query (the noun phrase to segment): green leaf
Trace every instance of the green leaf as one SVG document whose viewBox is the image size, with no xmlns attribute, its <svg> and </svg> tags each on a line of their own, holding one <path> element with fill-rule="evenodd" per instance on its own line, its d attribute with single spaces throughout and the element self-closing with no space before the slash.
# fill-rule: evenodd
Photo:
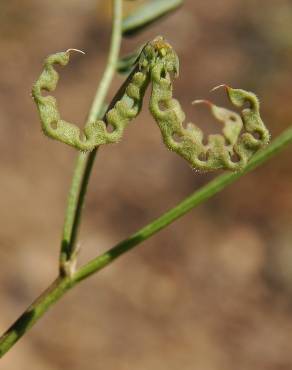
<svg viewBox="0 0 292 370">
<path fill-rule="evenodd" d="M 162 17 L 175 10 L 183 4 L 183 0 L 150 0 L 150 2 L 139 8 L 131 14 L 123 19 L 122 26 L 122 31 L 124 36 L 132 35 L 146 27 Z"/>
<path fill-rule="evenodd" d="M 137 49 L 131 53 L 128 54 L 120 58 L 118 61 L 116 69 L 118 73 L 123 74 L 127 74 L 131 72 L 137 61 L 144 46 L 143 44 L 143 46 L 138 49 Z"/>
</svg>

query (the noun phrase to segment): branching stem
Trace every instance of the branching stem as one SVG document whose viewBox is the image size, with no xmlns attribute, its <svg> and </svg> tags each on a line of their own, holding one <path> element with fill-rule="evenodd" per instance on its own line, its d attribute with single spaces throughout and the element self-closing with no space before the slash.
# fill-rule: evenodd
<svg viewBox="0 0 292 370">
<path fill-rule="evenodd" d="M 243 171 L 235 173 L 228 173 L 217 177 L 206 185 L 191 195 L 176 206 L 125 240 L 115 246 L 107 252 L 94 259 L 80 268 L 70 277 L 59 277 L 20 317 L 6 332 L 0 339 L 0 358 L 34 325 L 46 311 L 70 289 L 80 282 L 108 265 L 117 258 L 141 243 L 185 214 L 203 202 L 210 198 L 241 177 L 267 161 L 273 156 L 290 144 L 292 144 L 292 127 L 290 127 L 279 136 L 267 147 L 254 156 Z"/>
<path fill-rule="evenodd" d="M 71 188 L 69 193 L 68 202 L 65 218 L 61 247 L 60 260 L 60 273 L 66 276 L 71 264 L 75 265 L 76 252 L 76 243 L 80 221 L 86 193 L 90 176 L 97 152 L 97 148 L 90 153 L 80 153 L 78 156 L 72 180 Z M 120 50 L 122 34 L 122 0 L 113 0 L 113 24 L 110 51 L 106 68 L 94 98 L 93 103 L 88 116 L 88 121 L 95 121 L 102 113 L 103 105 L 112 80 L 115 72 Z"/>
<path fill-rule="evenodd" d="M 290 127 L 267 147 L 252 157 L 245 168 L 241 172 L 229 173 L 219 176 L 181 202 L 181 203 L 150 223 L 128 238 L 75 271 L 77 254 L 76 244 L 81 216 L 89 180 L 96 155 L 97 149 L 88 154 L 82 153 L 78 156 L 73 176 L 65 218 L 60 255 L 60 272 L 57 278 L 28 308 L 0 338 L 0 358 L 37 322 L 52 305 L 56 302 L 69 290 L 80 282 L 108 265 L 117 258 L 141 243 L 173 222 L 241 177 L 265 162 L 283 148 L 292 143 L 292 127 Z M 122 0 L 112 0 L 113 8 L 113 29 L 108 62 L 88 116 L 88 122 L 94 121 L 101 116 L 105 99 L 116 68 L 120 49 L 122 33 Z"/>
</svg>

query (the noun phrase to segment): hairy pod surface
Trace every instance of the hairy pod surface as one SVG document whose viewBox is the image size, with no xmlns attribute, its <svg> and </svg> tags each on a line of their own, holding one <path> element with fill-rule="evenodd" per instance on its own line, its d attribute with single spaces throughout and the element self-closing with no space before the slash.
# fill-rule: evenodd
<svg viewBox="0 0 292 370">
<path fill-rule="evenodd" d="M 178 76 L 179 68 L 179 59 L 172 47 L 160 36 L 145 45 L 135 62 L 131 73 L 116 95 L 103 120 L 88 122 L 82 131 L 74 124 L 63 120 L 60 116 L 56 100 L 53 96 L 42 96 L 42 90 L 55 91 L 59 77 L 54 67 L 55 63 L 64 66 L 68 64 L 71 50 L 51 55 L 45 61 L 43 71 L 33 87 L 32 94 L 38 109 L 43 131 L 48 136 L 71 146 L 81 151 L 90 151 L 102 144 L 115 143 L 120 140 L 126 127 L 139 113 L 142 107 L 144 94 L 150 82 L 152 86 L 149 108 L 161 131 L 164 143 L 171 150 L 175 152 L 188 161 L 193 168 L 204 171 L 220 169 L 241 170 L 245 166 L 252 155 L 269 142 L 270 135 L 260 116 L 258 99 L 254 94 L 240 89 L 234 89 L 226 85 L 222 85 L 226 90 L 227 95 L 231 103 L 241 110 L 241 114 L 225 109 L 205 100 L 198 100 L 193 103 L 204 103 L 209 107 L 213 116 L 223 125 L 222 134 L 209 135 L 206 142 L 201 129 L 194 124 L 190 123 L 184 124 L 185 115 L 179 102 L 173 98 L 173 89 L 172 78 Z M 107 130 L 110 125 L 113 131 Z"/>
</svg>

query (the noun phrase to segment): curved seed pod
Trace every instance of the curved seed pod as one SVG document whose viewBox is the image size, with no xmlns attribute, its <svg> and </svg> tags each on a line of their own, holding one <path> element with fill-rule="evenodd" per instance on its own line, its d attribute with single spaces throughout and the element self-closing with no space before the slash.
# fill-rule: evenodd
<svg viewBox="0 0 292 370">
<path fill-rule="evenodd" d="M 167 47 L 162 46 L 165 53 L 164 60 L 159 60 L 151 71 L 152 90 L 150 102 L 150 110 L 160 129 L 166 146 L 180 155 L 190 163 L 193 168 L 200 170 L 211 170 L 220 169 L 239 170 L 243 168 L 251 156 L 260 148 L 268 144 L 270 135 L 263 122 L 260 117 L 259 110 L 259 103 L 257 97 L 252 93 L 237 89 L 233 89 L 224 84 L 228 97 L 234 106 L 241 108 L 247 103 L 251 106 L 242 110 L 241 115 L 229 110 L 215 105 L 208 101 L 201 100 L 194 103 L 204 103 L 209 106 L 214 117 L 223 124 L 222 134 L 208 135 L 207 145 L 203 143 L 203 134 L 200 128 L 193 124 L 188 124 L 184 128 L 185 115 L 179 102 L 172 97 L 172 87 L 171 74 L 173 71 L 173 66 L 165 61 L 174 60 L 174 51 L 167 43 Z M 242 129 L 246 131 L 241 133 Z"/>
<path fill-rule="evenodd" d="M 138 115 L 141 109 L 144 95 L 149 82 L 148 74 L 145 70 L 143 74 L 136 67 L 117 94 L 115 101 L 106 113 L 104 121 L 100 120 L 92 122 L 88 122 L 83 131 L 76 125 L 61 119 L 56 100 L 53 96 L 43 96 L 41 90 L 54 91 L 58 82 L 59 76 L 54 68 L 54 64 L 67 65 L 70 57 L 70 53 L 73 49 L 67 51 L 51 55 L 45 61 L 43 71 L 32 89 L 32 94 L 37 106 L 39 113 L 43 131 L 47 136 L 60 141 L 82 151 L 90 151 L 101 144 L 114 143 L 119 141 L 127 124 Z M 107 131 L 107 125 L 111 125 L 113 129 L 112 133 Z"/>
<path fill-rule="evenodd" d="M 152 87 L 149 108 L 161 131 L 164 142 L 169 149 L 174 151 L 188 161 L 193 168 L 200 170 L 211 170 L 220 169 L 239 170 L 243 168 L 254 153 L 269 142 L 270 135 L 259 114 L 259 101 L 253 93 L 223 85 L 231 102 L 236 107 L 241 109 L 241 115 L 205 100 L 201 100 L 194 102 L 208 105 L 213 116 L 223 125 L 222 134 L 209 135 L 205 145 L 203 141 L 203 131 L 196 125 L 189 123 L 184 127 L 185 115 L 180 104 L 173 96 L 172 76 L 178 76 L 179 68 L 179 61 L 177 55 L 171 46 L 162 37 L 158 37 L 143 47 L 129 76 L 118 92 L 105 115 L 105 119 L 87 123 L 83 131 L 73 124 L 62 120 L 59 114 L 55 97 L 42 95 L 42 90 L 53 91 L 56 87 L 58 80 L 58 75 L 54 68 L 54 64 L 66 65 L 69 60 L 69 51 L 52 55 L 46 59 L 43 71 L 33 88 L 33 96 L 38 108 L 44 133 L 53 138 L 70 145 L 82 151 L 89 151 L 102 144 L 113 143 L 119 141 L 127 124 L 139 114 L 147 86 L 151 81 Z M 113 132 L 108 132 L 107 125 L 113 126 Z"/>
</svg>

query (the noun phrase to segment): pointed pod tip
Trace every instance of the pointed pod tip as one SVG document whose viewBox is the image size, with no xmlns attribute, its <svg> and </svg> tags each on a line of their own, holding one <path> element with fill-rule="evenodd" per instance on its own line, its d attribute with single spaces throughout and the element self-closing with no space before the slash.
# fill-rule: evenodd
<svg viewBox="0 0 292 370">
<path fill-rule="evenodd" d="M 194 100 L 192 103 L 192 105 L 203 104 L 207 104 L 205 105 L 211 106 L 213 105 L 211 101 L 204 99 L 196 99 L 198 100 Z"/>
<path fill-rule="evenodd" d="M 70 48 L 66 50 L 65 53 L 76 52 L 80 53 L 84 55 L 85 55 L 85 52 L 81 50 L 74 48 Z"/>
<path fill-rule="evenodd" d="M 227 91 L 230 87 L 226 84 L 221 84 L 217 86 L 216 86 L 209 91 L 212 92 L 213 92 L 221 88 L 225 88 Z"/>
</svg>

